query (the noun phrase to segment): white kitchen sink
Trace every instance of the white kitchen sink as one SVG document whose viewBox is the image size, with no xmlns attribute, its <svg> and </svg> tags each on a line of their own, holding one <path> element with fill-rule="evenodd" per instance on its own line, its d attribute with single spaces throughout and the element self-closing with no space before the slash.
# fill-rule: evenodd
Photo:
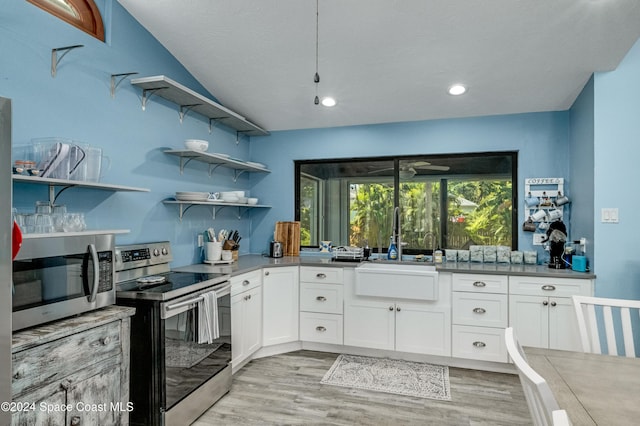
<svg viewBox="0 0 640 426">
<path fill-rule="evenodd" d="M 409 299 L 414 300 L 438 300 L 438 273 L 433 265 L 418 265 L 402 263 L 380 263 L 370 262 L 362 264 L 355 268 L 355 294 L 362 296 Z"/>
</svg>

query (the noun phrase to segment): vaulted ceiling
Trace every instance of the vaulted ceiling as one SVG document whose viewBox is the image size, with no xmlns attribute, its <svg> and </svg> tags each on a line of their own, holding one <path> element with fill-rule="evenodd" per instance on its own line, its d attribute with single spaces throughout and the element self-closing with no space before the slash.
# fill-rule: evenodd
<svg viewBox="0 0 640 426">
<path fill-rule="evenodd" d="M 560 110 L 568 109 L 593 73 L 614 70 L 640 35 L 640 0 L 318 0 L 318 16 L 315 0 L 146 0 L 117 0 L 151 33 L 222 103 L 269 131 Z M 319 97 L 334 96 L 338 103 L 333 109 L 313 104 L 316 91 Z M 469 87 L 465 96 L 450 96 L 446 90 L 452 83 L 461 83 Z M 313 81 L 316 65 L 316 16 L 318 20 L 318 70 L 321 78 L 318 84 Z"/>
</svg>

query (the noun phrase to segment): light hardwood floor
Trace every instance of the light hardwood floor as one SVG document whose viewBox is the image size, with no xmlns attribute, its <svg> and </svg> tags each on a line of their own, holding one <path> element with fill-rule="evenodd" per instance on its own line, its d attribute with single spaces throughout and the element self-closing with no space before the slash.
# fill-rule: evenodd
<svg viewBox="0 0 640 426">
<path fill-rule="evenodd" d="M 455 368 L 450 368 L 451 401 L 442 401 L 319 384 L 321 379 L 339 354 L 304 351 L 298 351 L 252 361 L 235 375 L 231 391 L 197 420 L 194 426 L 227 425 L 450 425 L 528 425 L 531 421 L 518 376 Z"/>
</svg>

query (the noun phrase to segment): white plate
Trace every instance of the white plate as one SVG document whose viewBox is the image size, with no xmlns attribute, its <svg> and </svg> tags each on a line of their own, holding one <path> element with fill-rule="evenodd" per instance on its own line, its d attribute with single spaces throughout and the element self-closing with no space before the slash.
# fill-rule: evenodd
<svg viewBox="0 0 640 426">
<path fill-rule="evenodd" d="M 180 195 L 176 195 L 175 198 L 180 201 L 206 201 L 208 200 L 208 196 L 198 196 Z"/>
</svg>

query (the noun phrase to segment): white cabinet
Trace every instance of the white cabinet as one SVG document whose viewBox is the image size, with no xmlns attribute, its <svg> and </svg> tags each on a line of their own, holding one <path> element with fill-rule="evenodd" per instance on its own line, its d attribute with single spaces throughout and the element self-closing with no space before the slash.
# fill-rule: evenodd
<svg viewBox="0 0 640 426">
<path fill-rule="evenodd" d="M 231 278 L 231 286 L 232 362 L 234 370 L 245 360 L 262 346 L 262 272 L 260 270 L 243 274 Z"/>
<path fill-rule="evenodd" d="M 503 338 L 504 330 L 508 325 L 508 277 L 504 275 L 460 274 L 453 274 L 452 285 L 452 355 L 455 357 L 497 362 L 507 362 L 507 353 Z"/>
<path fill-rule="evenodd" d="M 300 339 L 303 341 L 334 344 L 343 344 L 343 278 L 344 272 L 342 268 L 334 267 L 313 267 L 301 266 L 300 271 Z"/>
<path fill-rule="evenodd" d="M 299 337 L 299 271 L 297 266 L 267 268 L 263 270 L 263 346 L 267 346 L 298 341 Z"/>
<path fill-rule="evenodd" d="M 354 282 L 345 282 L 344 345 L 435 355 L 451 356 L 451 340 L 450 335 L 451 321 L 448 288 L 450 284 L 449 274 L 441 274 L 438 285 L 445 288 L 440 288 L 440 298 L 436 301 L 424 301 L 414 302 L 374 297 L 355 296 Z"/>
<path fill-rule="evenodd" d="M 509 278 L 510 308 L 509 321 L 522 345 L 563 350 L 572 350 L 581 351 L 581 346 L 575 316 L 570 296 L 575 295 L 593 295 L 593 281 L 589 279 L 557 278 L 541 277 L 513 276 Z"/>
</svg>

